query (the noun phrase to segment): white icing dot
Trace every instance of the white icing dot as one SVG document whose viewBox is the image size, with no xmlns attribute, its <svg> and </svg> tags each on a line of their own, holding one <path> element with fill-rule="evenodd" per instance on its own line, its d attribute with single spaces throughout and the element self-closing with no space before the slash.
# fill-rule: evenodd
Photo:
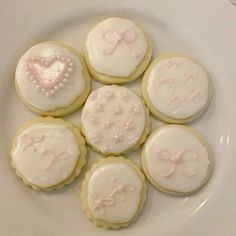
<svg viewBox="0 0 236 236">
<path fill-rule="evenodd" d="M 61 82 L 59 85 L 60 88 L 63 88 L 64 86 L 63 82 L 62 84 Z"/>
<path fill-rule="evenodd" d="M 95 131 L 92 136 L 92 141 L 95 143 L 100 143 L 102 138 L 102 136 L 99 132 Z"/>
<path fill-rule="evenodd" d="M 67 80 L 70 76 L 70 74 L 66 73 L 65 72 L 65 76 L 64 74 L 65 78 L 67 78 Z"/>
<path fill-rule="evenodd" d="M 107 129 L 111 128 L 111 127 L 114 123 L 109 119 L 105 119 L 104 124 L 104 128 Z"/>
<path fill-rule="evenodd" d="M 119 106 L 118 106 L 113 109 L 113 113 L 116 115 L 118 115 L 122 114 L 123 109 Z"/>
<path fill-rule="evenodd" d="M 136 136 L 130 136 L 128 139 L 128 143 L 131 145 L 133 145 L 137 143 L 138 139 Z"/>
<path fill-rule="evenodd" d="M 73 69 L 72 68 L 68 68 L 68 71 L 67 69 L 68 73 L 72 73 L 73 71 Z"/>
<path fill-rule="evenodd" d="M 98 124 L 98 118 L 93 116 L 93 117 L 90 118 L 90 124 L 93 126 L 97 124 Z"/>
<path fill-rule="evenodd" d="M 102 148 L 102 152 L 105 153 L 109 152 L 110 149 L 109 148 L 107 145 L 104 145 Z"/>
<path fill-rule="evenodd" d="M 117 143 L 124 141 L 123 140 L 123 134 L 119 132 L 115 132 L 111 137 L 114 142 Z"/>
<path fill-rule="evenodd" d="M 65 84 L 68 80 L 67 79 L 63 79 L 63 81 Z"/>
<path fill-rule="evenodd" d="M 56 86 L 53 88 L 57 91 L 60 89 L 58 88 L 60 87 Z"/>
<path fill-rule="evenodd" d="M 124 129 L 128 131 L 133 129 L 135 126 L 134 127 L 134 123 L 133 119 L 127 119 L 124 123 L 123 125 Z"/>
<path fill-rule="evenodd" d="M 104 96 L 105 100 L 108 101 L 112 99 L 113 97 L 114 99 L 114 93 L 110 91 L 106 91 L 105 95 Z"/>
<path fill-rule="evenodd" d="M 97 93 L 96 92 L 92 92 L 90 95 L 90 99 L 93 101 L 97 99 Z"/>
<path fill-rule="evenodd" d="M 45 94 L 47 97 L 51 95 L 50 92 L 46 92 Z"/>
<path fill-rule="evenodd" d="M 132 114 L 137 115 L 141 113 L 140 108 L 139 108 L 135 106 L 133 106 L 133 108 L 132 106 L 130 110 Z"/>
<path fill-rule="evenodd" d="M 99 104 L 95 104 L 95 110 L 96 112 L 100 112 L 104 111 L 104 109 L 103 105 Z"/>
<path fill-rule="evenodd" d="M 55 90 L 50 90 L 50 92 L 52 95 L 55 94 Z"/>
</svg>

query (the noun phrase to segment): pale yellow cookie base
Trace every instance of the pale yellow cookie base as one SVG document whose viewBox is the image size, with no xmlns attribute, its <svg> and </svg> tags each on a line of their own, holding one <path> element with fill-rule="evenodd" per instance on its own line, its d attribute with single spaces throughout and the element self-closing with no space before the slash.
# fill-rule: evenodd
<svg viewBox="0 0 236 236">
<path fill-rule="evenodd" d="M 196 119 L 197 118 L 205 111 L 209 104 L 212 96 L 212 83 L 211 79 L 209 75 L 204 68 L 203 68 L 205 72 L 207 75 L 209 87 L 208 90 L 208 100 L 205 106 L 199 111 L 193 115 L 189 117 L 187 117 L 183 119 L 178 119 L 171 117 L 168 116 L 159 111 L 152 103 L 148 95 L 147 88 L 148 79 L 150 74 L 150 73 L 157 63 L 162 60 L 165 59 L 178 56 L 188 58 L 202 67 L 200 64 L 193 59 L 188 56 L 184 55 L 180 53 L 173 53 L 171 54 L 164 54 L 160 56 L 159 56 L 153 61 L 145 72 L 143 77 L 142 84 L 142 95 L 145 101 L 153 116 L 165 122 L 170 123 L 183 124 L 188 123 Z"/>
<path fill-rule="evenodd" d="M 55 41 L 46 41 L 41 43 L 51 43 L 65 48 L 78 57 L 82 65 L 83 69 L 82 73 L 84 78 L 85 83 L 85 87 L 83 92 L 69 105 L 65 107 L 55 108 L 57 109 L 51 110 L 42 110 L 32 105 L 28 102 L 24 100 L 22 96 L 19 88 L 15 80 L 15 86 L 17 93 L 27 108 L 36 113 L 43 116 L 48 116 L 59 117 L 67 115 L 75 111 L 81 107 L 85 101 L 90 91 L 90 76 L 85 62 L 83 58 L 75 49 L 68 45 L 64 43 Z"/>
<path fill-rule="evenodd" d="M 73 124 L 69 122 L 62 119 L 50 117 L 37 117 L 28 121 L 20 127 L 17 131 L 16 136 L 13 140 L 11 150 L 10 152 L 11 158 L 16 147 L 17 139 L 20 134 L 27 128 L 35 124 L 40 123 L 53 123 L 65 126 L 67 128 L 71 131 L 76 138 L 78 142 L 78 147 L 80 151 L 79 157 L 75 167 L 70 177 L 59 183 L 55 185 L 47 187 L 43 187 L 37 186 L 30 182 L 17 170 L 17 166 L 15 166 L 13 161 L 11 161 L 11 164 L 15 171 L 17 176 L 22 179 L 25 184 L 31 187 L 35 190 L 43 190 L 47 191 L 55 189 L 59 189 L 68 184 L 72 183 L 76 177 L 80 174 L 82 168 L 86 163 L 86 159 L 87 151 L 85 141 L 83 137 L 81 135 L 79 129 Z"/>
<path fill-rule="evenodd" d="M 178 125 L 165 125 L 155 130 L 149 137 L 150 138 L 156 134 L 156 133 L 165 128 L 171 126 L 171 127 L 175 126 L 176 127 L 180 127 L 184 129 L 192 134 L 197 137 L 204 147 L 207 149 L 208 153 L 208 158 L 209 162 L 208 171 L 206 176 L 203 182 L 196 188 L 191 191 L 187 192 L 174 191 L 174 190 L 169 189 L 165 188 L 158 183 L 149 173 L 147 167 L 145 159 L 145 155 L 144 151 L 145 145 L 144 143 L 144 147 L 142 151 L 141 158 L 142 168 L 145 174 L 145 175 L 151 184 L 157 189 L 168 194 L 175 195 L 179 196 L 190 195 L 198 191 L 205 185 L 212 173 L 213 167 L 213 156 L 208 144 L 204 138 L 196 131 L 193 129 L 186 126 Z"/>
<path fill-rule="evenodd" d="M 81 189 L 81 193 L 80 195 L 83 209 L 86 215 L 93 223 L 106 229 L 119 229 L 119 228 L 128 226 L 130 223 L 134 221 L 142 210 L 144 204 L 146 200 L 147 188 L 145 181 L 145 178 L 143 174 L 137 165 L 134 164 L 130 161 L 123 157 L 112 157 L 112 156 L 108 158 L 103 158 L 96 162 L 86 174 L 85 178 L 82 183 Z M 140 203 L 135 216 L 130 221 L 126 222 L 116 223 L 112 223 L 102 220 L 93 217 L 93 215 L 89 208 L 87 200 L 88 198 L 87 192 L 88 184 L 90 177 L 95 170 L 105 164 L 111 163 L 115 163 L 113 162 L 118 162 L 128 164 L 137 174 L 143 184 L 142 192 L 141 195 L 140 199 Z"/>
<path fill-rule="evenodd" d="M 124 151 L 117 153 L 111 153 L 113 152 L 108 153 L 104 153 L 96 147 L 91 143 L 89 141 L 87 138 L 86 132 L 84 131 L 83 126 L 82 126 L 81 130 L 86 140 L 86 143 L 91 146 L 91 147 L 94 151 L 99 152 L 106 156 L 112 156 L 110 155 L 118 156 L 125 153 L 125 154 L 131 151 L 133 151 L 139 148 L 145 141 L 150 131 L 151 120 L 149 115 L 149 111 L 147 107 L 145 105 L 144 101 L 137 95 L 141 101 L 143 105 L 145 113 L 145 124 L 143 132 L 140 138 L 137 143 L 133 146 Z"/>
<path fill-rule="evenodd" d="M 93 78 L 98 81 L 107 84 L 121 84 L 130 82 L 136 80 L 145 70 L 149 64 L 152 57 L 152 44 L 149 36 L 144 31 L 144 35 L 147 41 L 147 45 L 148 45 L 146 54 L 145 55 L 143 59 L 137 67 L 136 69 L 130 76 L 126 77 L 120 77 L 110 76 L 107 74 L 101 73 L 95 70 L 89 62 L 88 54 L 86 49 L 85 47 L 84 54 L 86 63 L 88 67 L 90 73 Z"/>
</svg>

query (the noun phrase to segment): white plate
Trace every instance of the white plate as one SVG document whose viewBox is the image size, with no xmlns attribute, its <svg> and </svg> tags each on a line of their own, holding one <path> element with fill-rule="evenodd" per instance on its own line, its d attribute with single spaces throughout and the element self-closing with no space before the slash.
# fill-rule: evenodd
<svg viewBox="0 0 236 236">
<path fill-rule="evenodd" d="M 202 0 L 130 1 L 125 0 L 113 1 L 94 1 L 86 2 L 69 0 L 65 1 L 25 1 L 10 0 L 1 2 L 0 15 L 1 42 L 0 49 L 0 133 L 0 231 L 2 236 L 41 236 L 114 235 L 150 235 L 197 236 L 201 235 L 230 236 L 235 235 L 236 210 L 236 189 L 235 185 L 236 147 L 235 143 L 236 99 L 236 8 L 227 1 L 219 0 L 206 1 Z M 14 69 L 21 54 L 30 46 L 40 41 L 49 39 L 66 41 L 81 51 L 86 34 L 91 26 L 100 19 L 113 15 L 126 17 L 140 22 L 150 34 L 153 40 L 155 55 L 161 52 L 181 51 L 197 59 L 207 68 L 214 81 L 214 96 L 209 108 L 203 116 L 190 125 L 198 130 L 205 136 L 213 150 L 215 158 L 215 166 L 213 175 L 206 187 L 193 196 L 184 198 L 169 196 L 159 192 L 149 186 L 148 200 L 143 212 L 135 223 L 125 229 L 117 231 L 107 231 L 97 227 L 87 220 L 82 210 L 79 197 L 81 177 L 73 184 L 61 190 L 48 193 L 33 191 L 22 183 L 15 175 L 10 165 L 9 150 L 10 143 L 17 128 L 25 121 L 35 115 L 26 109 L 16 95 L 14 88 Z M 65 118 L 79 124 L 79 112 Z M 140 81 L 129 84 L 129 88 L 139 91 L 140 87 Z M 89 160 L 90 165 L 98 156 L 90 151 Z M 140 153 L 132 153 L 129 157 L 138 162 Z M 161 124 L 155 121 L 153 128 Z M 94 83 L 93 88 L 99 85 Z"/>
</svg>

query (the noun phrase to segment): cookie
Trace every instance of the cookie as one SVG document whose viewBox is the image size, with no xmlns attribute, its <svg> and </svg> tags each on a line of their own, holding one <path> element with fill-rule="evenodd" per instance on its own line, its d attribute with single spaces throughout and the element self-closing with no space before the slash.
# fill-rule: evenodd
<svg viewBox="0 0 236 236">
<path fill-rule="evenodd" d="M 93 165 L 91 169 L 87 173 L 85 179 L 82 183 L 81 194 L 81 199 L 83 208 L 88 218 L 98 226 L 109 229 L 109 228 L 116 229 L 126 226 L 136 219 L 136 218 L 141 211 L 146 198 L 146 190 L 145 177 L 137 166 L 130 161 L 122 157 L 110 157 L 108 158 L 103 158 Z"/>
<path fill-rule="evenodd" d="M 60 42 L 48 41 L 37 44 L 30 48 L 20 59 L 17 66 L 15 76 L 15 85 L 18 94 L 26 106 L 32 111 L 44 116 L 53 116 L 57 117 L 69 114 L 78 109 L 85 102 L 90 90 L 90 78 L 85 64 L 80 54 L 73 48 Z"/>
<path fill-rule="evenodd" d="M 166 125 L 158 129 L 151 134 L 144 145 L 142 152 L 142 165 L 146 176 L 154 187 L 164 192 L 175 195 L 187 195 L 195 192 L 205 185 L 211 173 L 212 167 L 212 157 L 211 152 L 205 140 L 194 130 L 185 126 L 177 125 Z"/>
<path fill-rule="evenodd" d="M 108 86 L 104 86 L 92 92 L 89 96 L 83 108 L 81 118 L 82 130 L 88 143 L 97 151 L 101 152 L 106 155 L 117 155 L 137 148 L 144 142 L 149 131 L 149 119 L 148 110 L 140 98 L 126 87 L 115 85 Z"/>
<path fill-rule="evenodd" d="M 155 117 L 169 123 L 187 123 L 197 118 L 206 108 L 210 100 L 212 87 L 210 78 L 203 68 L 196 62 L 188 57 L 178 54 L 173 54 L 159 57 L 153 61 L 145 73 L 142 83 L 142 93 L 147 106 Z"/>
<path fill-rule="evenodd" d="M 87 152 L 85 142 L 80 133 L 79 129 L 70 123 L 63 120 L 50 117 L 40 118 L 41 117 L 30 120 L 26 123 L 18 130 L 11 149 L 11 163 L 16 172 L 17 176 L 21 178 L 24 183 L 36 190 L 51 190 L 60 188 L 67 184 L 71 183 L 79 174 L 86 161 L 85 157 Z"/>
<path fill-rule="evenodd" d="M 85 59 L 91 74 L 98 81 L 108 84 L 119 84 L 132 81 L 136 79 L 144 72 L 150 61 L 152 54 L 152 45 L 148 35 L 137 25 L 133 21 L 116 17 L 112 17 L 102 21 L 93 28 L 88 34 L 85 45 Z"/>
</svg>

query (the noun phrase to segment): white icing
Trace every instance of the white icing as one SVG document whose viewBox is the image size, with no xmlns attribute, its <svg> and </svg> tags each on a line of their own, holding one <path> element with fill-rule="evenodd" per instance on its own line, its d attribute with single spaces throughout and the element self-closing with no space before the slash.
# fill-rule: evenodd
<svg viewBox="0 0 236 236">
<path fill-rule="evenodd" d="M 182 119 L 190 117 L 198 112 L 206 106 L 208 99 L 208 90 L 209 84 L 207 76 L 205 72 L 198 64 L 187 58 L 178 56 L 164 59 L 156 63 L 150 72 L 147 84 L 147 90 L 148 96 L 153 106 L 159 111 L 165 115 L 174 118 L 178 119 Z"/>
<path fill-rule="evenodd" d="M 203 182 L 207 175 L 209 166 L 208 152 L 207 148 L 203 145 L 197 137 L 183 128 L 175 126 L 165 126 L 153 133 L 146 142 L 144 148 L 144 159 L 148 172 L 151 176 L 158 184 L 167 189 L 183 192 L 188 192 L 193 190 L 199 186 Z M 181 160 L 177 158 L 181 155 Z"/>
<path fill-rule="evenodd" d="M 140 201 L 141 201 L 142 183 L 136 173 L 128 164 L 115 162 L 114 163 L 104 164 L 103 166 L 96 169 L 91 176 L 88 183 L 88 206 L 94 217 L 99 219 L 104 220 L 110 223 L 120 223 L 130 221 L 135 215 L 139 207 Z"/>
<path fill-rule="evenodd" d="M 143 133 L 145 126 L 145 113 L 143 105 L 138 96 L 126 88 L 114 85 L 112 86 L 104 86 L 92 92 L 88 98 L 83 109 L 81 119 L 82 126 L 87 139 L 93 145 L 99 150 L 104 153 L 120 153 L 135 145 L 140 139 Z M 108 101 L 106 97 L 108 93 L 113 94 Z M 123 99 L 124 94 L 126 95 L 127 99 Z M 102 107 L 102 109 L 97 109 L 98 107 Z"/>
<path fill-rule="evenodd" d="M 71 131 L 63 125 L 48 123 L 37 123 L 25 129 L 18 137 L 16 142 L 16 146 L 13 152 L 12 160 L 17 170 L 31 183 L 40 187 L 47 187 L 55 185 L 70 177 L 75 167 L 80 153 L 77 140 Z"/>
<path fill-rule="evenodd" d="M 51 43 L 42 43 L 36 45 L 32 47 L 23 55 L 19 61 L 17 66 L 15 75 L 16 83 L 19 89 L 23 99 L 28 103 L 37 108 L 44 111 L 52 110 L 58 108 L 65 107 L 71 104 L 77 97 L 81 95 L 84 90 L 85 86 L 85 80 L 82 73 L 83 68 L 81 63 L 77 56 L 64 47 Z M 47 60 L 56 55 L 60 55 L 65 58 L 71 59 L 71 61 L 73 68 L 69 67 L 64 79 L 61 83 L 57 85 L 54 92 L 49 96 L 47 96 L 40 91 L 30 77 L 31 75 L 27 70 L 26 66 L 29 59 L 39 56 Z M 46 79 L 57 76 L 62 69 L 62 63 L 55 61 L 47 68 L 39 64 L 35 64 L 35 69 L 40 76 Z"/>
<path fill-rule="evenodd" d="M 118 18 L 113 17 L 105 20 L 100 23 L 93 28 L 88 35 L 86 42 L 86 48 L 88 55 L 90 65 L 98 72 L 113 76 L 127 77 L 131 75 L 135 70 L 142 60 L 146 53 L 148 45 L 143 32 L 136 24 L 129 20 Z M 107 53 L 108 51 L 114 49 L 111 53 Z M 133 40 L 129 40 L 130 37 L 134 37 Z M 124 32 L 128 33 L 126 36 Z"/>
</svg>

